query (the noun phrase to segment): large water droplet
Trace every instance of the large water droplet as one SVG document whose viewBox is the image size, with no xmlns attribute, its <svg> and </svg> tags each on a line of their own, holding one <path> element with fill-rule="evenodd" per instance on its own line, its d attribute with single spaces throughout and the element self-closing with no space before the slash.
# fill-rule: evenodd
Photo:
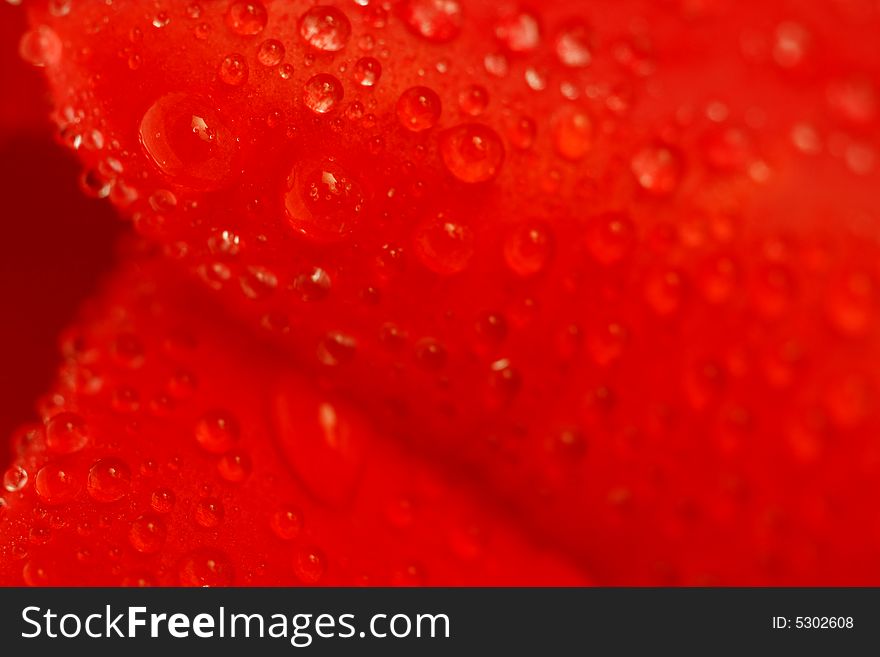
<svg viewBox="0 0 880 657">
<path fill-rule="evenodd" d="M 257 54 L 258 62 L 262 65 L 270 68 L 276 66 L 281 63 L 285 55 L 285 49 L 282 43 L 275 39 L 267 39 L 260 44 Z"/>
<path fill-rule="evenodd" d="M 401 124 L 407 129 L 414 132 L 421 132 L 431 128 L 438 122 L 441 112 L 441 102 L 439 97 L 432 89 L 421 86 L 416 86 L 408 89 L 401 94 L 396 105 L 397 116 Z"/>
<path fill-rule="evenodd" d="M 482 124 L 470 123 L 460 125 L 443 132 L 440 139 L 440 151 L 443 162 L 452 175 L 463 182 L 470 183 L 488 182 L 498 175 L 504 160 L 504 147 L 496 131 Z"/>
<path fill-rule="evenodd" d="M 245 36 L 250 36 L 258 34 L 266 27 L 268 15 L 264 5 L 257 0 L 237 0 L 230 4 L 225 17 L 225 22 L 230 29 L 237 34 Z"/>
<path fill-rule="evenodd" d="M 336 52 L 341 50 L 346 46 L 351 34 L 351 25 L 344 13 L 335 7 L 325 6 L 317 6 L 310 9 L 300 18 L 299 29 L 301 37 L 311 46 L 317 50 L 327 52 Z"/>
<path fill-rule="evenodd" d="M 29 477 L 27 471 L 19 465 L 13 465 L 5 471 L 3 478 L 3 485 L 5 490 L 9 492 L 17 492 L 22 490 L 28 482 Z"/>
<path fill-rule="evenodd" d="M 54 66 L 60 62 L 62 53 L 62 43 L 56 32 L 47 26 L 39 26 L 23 35 L 19 43 L 19 54 L 25 61 L 34 66 L 41 67 Z"/>
<path fill-rule="evenodd" d="M 341 240 L 351 234 L 361 217 L 364 205 L 364 196 L 359 184 L 335 161 L 328 159 L 316 166 L 309 166 L 302 162 L 295 167 L 288 180 L 288 190 L 285 195 L 284 202 L 288 220 L 293 228 L 302 235 L 317 242 L 332 242 Z"/>
<path fill-rule="evenodd" d="M 316 114 L 325 114 L 334 110 L 342 100 L 344 96 L 344 90 L 340 81 L 330 74 L 320 73 L 310 78 L 305 84 L 303 90 L 303 99 L 306 106 Z"/>
<path fill-rule="evenodd" d="M 338 507 L 345 506 L 350 503 L 359 483 L 367 449 L 364 439 L 367 430 L 356 421 L 350 411 L 337 403 L 324 402 L 317 405 L 293 388 L 283 387 L 275 396 L 276 437 L 280 448 L 293 472 L 315 499 L 323 503 Z"/>
<path fill-rule="evenodd" d="M 127 464 L 118 458 L 106 458 L 98 461 L 92 466 L 89 472 L 87 482 L 87 491 L 93 499 L 102 502 L 113 502 L 119 500 L 129 492 L 131 480 L 131 473 Z"/>
<path fill-rule="evenodd" d="M 186 94 L 174 93 L 162 97 L 149 108 L 141 121 L 139 133 L 140 141 L 146 153 L 159 170 L 179 184 L 199 189 L 214 189 L 223 185 L 231 171 L 236 149 L 235 140 L 222 121 L 219 114 L 207 101 Z"/>
<path fill-rule="evenodd" d="M 434 43 L 443 43 L 451 41 L 460 33 L 463 20 L 463 14 L 461 6 L 458 0 L 406 0 L 401 6 L 401 14 L 409 29 L 417 35 Z"/>
<path fill-rule="evenodd" d="M 474 235 L 469 227 L 441 214 L 422 223 L 417 229 L 413 238 L 414 251 L 423 264 L 433 272 L 443 275 L 450 275 L 466 270 L 474 254 Z"/>
</svg>

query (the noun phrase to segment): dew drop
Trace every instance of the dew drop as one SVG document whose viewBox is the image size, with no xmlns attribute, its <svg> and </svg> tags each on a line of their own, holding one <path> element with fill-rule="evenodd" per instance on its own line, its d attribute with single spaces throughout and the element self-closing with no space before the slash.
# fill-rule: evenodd
<svg viewBox="0 0 880 657">
<path fill-rule="evenodd" d="M 244 56 L 236 53 L 234 53 L 225 57 L 221 63 L 218 72 L 220 80 L 226 84 L 232 86 L 239 86 L 246 82 L 248 75 L 248 67 L 247 62 Z"/>
<path fill-rule="evenodd" d="M 416 358 L 419 364 L 427 370 L 434 371 L 440 370 L 445 364 L 447 359 L 447 351 L 443 345 L 433 338 L 426 338 L 421 340 L 416 344 L 415 349 Z"/>
<path fill-rule="evenodd" d="M 441 214 L 422 223 L 415 232 L 413 239 L 413 247 L 417 256 L 426 267 L 437 274 L 450 275 L 464 271 L 468 266 L 474 254 L 474 235 L 469 227 Z"/>
<path fill-rule="evenodd" d="M 220 587 L 233 585 L 234 580 L 234 571 L 232 565 L 224 554 L 216 549 L 208 548 L 201 548 L 187 555 L 181 562 L 178 573 L 180 586 L 188 587 Z"/>
<path fill-rule="evenodd" d="M 73 413 L 65 412 L 56 415 L 50 419 L 46 426 L 46 443 L 49 450 L 56 453 L 65 454 L 76 452 L 80 450 L 88 443 L 89 437 L 88 430 L 84 420 L 80 416 Z"/>
<path fill-rule="evenodd" d="M 194 513 L 194 519 L 197 524 L 203 528 L 212 529 L 218 527 L 222 522 L 224 515 L 224 509 L 222 503 L 217 498 L 203 498 L 197 503 Z"/>
<path fill-rule="evenodd" d="M 440 150 L 443 163 L 453 176 L 462 182 L 469 183 L 487 182 L 495 178 L 500 170 L 504 160 L 504 147 L 496 132 L 484 124 L 468 123 L 444 131 L 440 138 Z"/>
<path fill-rule="evenodd" d="M 504 257 L 509 268 L 519 276 L 528 277 L 541 272 L 546 268 L 553 254 L 554 248 L 554 241 L 552 233 L 547 225 L 542 222 L 530 222 L 519 226 L 509 233 L 504 245 Z"/>
<path fill-rule="evenodd" d="M 146 514 L 140 516 L 135 520 L 131 524 L 128 535 L 129 542 L 136 551 L 146 554 L 152 554 L 158 552 L 164 544 L 167 533 L 166 527 L 160 517 Z"/>
<path fill-rule="evenodd" d="M 556 38 L 555 47 L 557 56 L 562 64 L 569 67 L 580 68 L 588 66 L 592 61 L 591 33 L 588 27 L 582 22 L 574 22 L 563 29 Z"/>
<path fill-rule="evenodd" d="M 14 465 L 6 470 L 3 477 L 3 485 L 5 490 L 12 493 L 21 491 L 27 485 L 29 477 L 27 471 L 20 466 Z"/>
<path fill-rule="evenodd" d="M 333 367 L 350 362 L 353 358 L 357 347 L 357 343 L 355 339 L 349 335 L 338 331 L 330 331 L 318 345 L 317 356 L 319 362 L 329 367 Z"/>
<path fill-rule="evenodd" d="M 293 540 L 300 534 L 302 527 L 302 518 L 300 513 L 295 509 L 289 507 L 285 507 L 275 512 L 270 519 L 270 525 L 273 532 L 282 540 Z"/>
<path fill-rule="evenodd" d="M 41 587 L 49 585 L 49 577 L 47 571 L 42 567 L 36 564 L 32 561 L 28 561 L 24 566 L 22 572 L 23 579 L 26 585 L 30 587 Z"/>
<path fill-rule="evenodd" d="M 673 314 L 679 309 L 683 300 L 684 288 L 684 280 L 682 274 L 674 270 L 660 270 L 648 275 L 645 286 L 645 294 L 650 307 L 659 315 L 665 316 Z"/>
<path fill-rule="evenodd" d="M 131 473 L 127 464 L 118 458 L 106 458 L 98 461 L 92 466 L 89 472 L 87 482 L 87 491 L 92 498 L 100 502 L 113 502 L 119 500 L 129 492 L 131 481 Z"/>
<path fill-rule="evenodd" d="M 378 82 L 381 76 L 382 70 L 381 63 L 376 59 L 372 57 L 363 57 L 358 60 L 355 65 L 353 71 L 353 75 L 356 82 L 363 87 L 374 87 Z"/>
<path fill-rule="evenodd" d="M 772 53 L 774 61 L 782 68 L 793 68 L 799 65 L 805 57 L 811 37 L 808 31 L 802 26 L 793 22 L 787 21 L 780 24 L 776 30 Z"/>
<path fill-rule="evenodd" d="M 215 454 L 221 454 L 234 447 L 240 438 L 240 428 L 237 420 L 226 413 L 218 411 L 213 411 L 205 415 L 196 423 L 195 436 L 198 443 L 205 451 Z"/>
<path fill-rule="evenodd" d="M 297 276 L 294 282 L 294 286 L 303 301 L 318 301 L 324 299 L 329 295 L 331 287 L 331 281 L 330 277 L 326 271 L 318 267 L 314 267 L 309 270 Z"/>
<path fill-rule="evenodd" d="M 147 110 L 140 124 L 140 141 L 146 153 L 158 169 L 181 185 L 204 190 L 219 188 L 230 174 L 236 147 L 234 138 L 222 121 L 219 114 L 207 101 L 184 94 L 174 93 L 162 97 Z"/>
<path fill-rule="evenodd" d="M 591 219 L 587 229 L 587 244 L 591 255 L 600 263 L 604 265 L 611 265 L 625 258 L 631 251 L 635 242 L 635 227 L 627 215 L 620 213 L 607 213 Z"/>
<path fill-rule="evenodd" d="M 659 196 L 669 195 L 677 189 L 681 175 L 681 164 L 679 156 L 668 147 L 661 145 L 652 145 L 639 150 L 633 157 L 630 164 L 632 172 L 640 186 L 650 193 Z"/>
<path fill-rule="evenodd" d="M 324 73 L 320 73 L 310 78 L 305 84 L 303 90 L 303 101 L 310 110 L 317 114 L 325 114 L 334 110 L 344 97 L 344 92 L 341 82 L 334 76 Z"/>
<path fill-rule="evenodd" d="M 401 14 L 408 28 L 415 34 L 433 43 L 445 43 L 451 41 L 457 37 L 462 28 L 463 16 L 462 8 L 458 0 L 405 0 L 401 7 Z"/>
<path fill-rule="evenodd" d="M 396 110 L 399 121 L 406 129 L 415 132 L 421 132 L 431 128 L 438 122 L 441 112 L 441 102 L 439 97 L 432 89 L 422 86 L 417 86 L 405 90 L 398 99 L 396 106 Z"/>
<path fill-rule="evenodd" d="M 288 220 L 293 229 L 306 238 L 322 243 L 339 241 L 349 236 L 357 225 L 362 215 L 365 201 L 363 192 L 357 181 L 335 161 L 329 158 L 317 166 L 309 166 L 303 163 L 298 164 L 288 178 L 288 189 L 283 200 Z"/>
<path fill-rule="evenodd" d="M 582 110 L 572 107 L 567 107 L 555 114 L 553 122 L 553 132 L 554 146 L 558 155 L 567 160 L 577 161 L 583 158 L 591 149 L 593 142 L 593 125 L 589 116 Z"/>
<path fill-rule="evenodd" d="M 39 26 L 23 35 L 19 43 L 19 54 L 25 61 L 34 66 L 41 67 L 54 66 L 60 62 L 62 54 L 62 43 L 56 32 L 47 26 Z"/>
<path fill-rule="evenodd" d="M 241 483 L 247 479 L 251 472 L 252 467 L 250 458 L 247 453 L 237 450 L 232 450 L 221 457 L 217 464 L 218 472 L 225 481 L 236 484 Z"/>
<path fill-rule="evenodd" d="M 532 147 L 536 136 L 537 128 L 535 121 L 528 117 L 524 116 L 515 116 L 508 119 L 506 127 L 506 132 L 508 140 L 515 149 L 522 150 L 526 150 Z"/>
<path fill-rule="evenodd" d="M 314 548 L 300 548 L 295 554 L 293 566 L 296 577 L 305 585 L 313 585 L 319 582 L 325 573 L 326 567 L 325 559 L 321 551 Z"/>
<path fill-rule="evenodd" d="M 484 113 L 488 106 L 489 100 L 488 92 L 483 86 L 477 85 L 470 85 L 459 93 L 458 100 L 459 108 L 463 114 L 473 117 L 477 117 Z"/>
<path fill-rule="evenodd" d="M 166 514 L 170 512 L 174 506 L 175 502 L 175 494 L 170 490 L 165 488 L 161 488 L 156 490 L 152 493 L 150 502 L 152 509 L 158 513 Z"/>
<path fill-rule="evenodd" d="M 257 55 L 257 59 L 260 64 L 269 68 L 279 65 L 282 61 L 285 55 L 285 49 L 282 43 L 275 39 L 267 39 L 260 44 Z"/>
<path fill-rule="evenodd" d="M 234 33 L 244 36 L 250 36 L 258 34 L 267 26 L 268 15 L 264 5 L 256 0 L 237 0 L 230 4 L 225 17 L 226 24 Z"/>
<path fill-rule="evenodd" d="M 325 52 L 338 52 L 346 46 L 351 34 L 351 25 L 344 13 L 335 7 L 325 6 L 311 7 L 299 20 L 299 31 L 302 38 L 314 49 Z"/>
<path fill-rule="evenodd" d="M 536 16 L 528 11 L 506 11 L 499 19 L 495 26 L 495 37 L 504 44 L 511 52 L 529 52 L 535 50 L 541 42 L 541 31 L 539 22 Z"/>
</svg>

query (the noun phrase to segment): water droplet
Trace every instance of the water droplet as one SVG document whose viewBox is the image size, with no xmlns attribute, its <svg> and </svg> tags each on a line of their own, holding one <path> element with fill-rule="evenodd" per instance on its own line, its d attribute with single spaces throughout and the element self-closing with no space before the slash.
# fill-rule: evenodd
<svg viewBox="0 0 880 657">
<path fill-rule="evenodd" d="M 544 270 L 547 266 L 553 254 L 554 248 L 554 241 L 552 233 L 547 225 L 542 222 L 530 222 L 517 227 L 509 233 L 504 245 L 504 256 L 507 264 L 514 273 L 524 277 L 536 274 Z"/>
<path fill-rule="evenodd" d="M 514 148 L 520 150 L 526 150 L 532 147 L 536 136 L 537 128 L 535 121 L 528 117 L 524 116 L 514 116 L 507 119 L 506 132 L 509 141 Z"/>
<path fill-rule="evenodd" d="M 368 446 L 365 441 L 367 430 L 348 408 L 336 403 L 325 402 L 315 405 L 313 401 L 294 390 L 281 388 L 275 398 L 276 438 L 292 472 L 317 501 L 336 507 L 343 507 L 350 504 L 359 484 Z"/>
<path fill-rule="evenodd" d="M 827 93 L 827 100 L 830 107 L 835 114 L 845 120 L 858 125 L 866 125 L 875 120 L 880 105 L 877 90 L 870 79 L 861 77 L 853 77 L 830 84 Z"/>
<path fill-rule="evenodd" d="M 555 48 L 557 56 L 563 65 L 577 68 L 589 66 L 592 61 L 592 48 L 591 44 L 592 38 L 589 28 L 583 22 L 574 22 L 562 29 L 556 39 Z"/>
<path fill-rule="evenodd" d="M 399 122 L 408 130 L 415 132 L 421 132 L 431 128 L 438 122 L 441 112 L 441 102 L 439 96 L 429 88 L 421 86 L 416 86 L 408 89 L 402 93 L 397 102 L 396 109 Z"/>
<path fill-rule="evenodd" d="M 166 539 L 167 531 L 163 521 L 157 516 L 145 514 L 140 516 L 131 524 L 128 535 L 129 542 L 136 551 L 146 554 L 152 554 L 158 552 L 162 547 Z"/>
<path fill-rule="evenodd" d="M 225 17 L 226 25 L 237 34 L 245 36 L 250 36 L 258 34 L 266 27 L 268 15 L 263 3 L 256 0 L 237 0 L 230 4 Z"/>
<path fill-rule="evenodd" d="M 541 69 L 530 66 L 524 70 L 524 78 L 528 87 L 534 91 L 543 91 L 547 85 L 547 71 L 541 67 Z"/>
<path fill-rule="evenodd" d="M 288 179 L 288 190 L 284 198 L 288 221 L 295 230 L 305 237 L 318 242 L 334 242 L 345 238 L 351 234 L 360 220 L 365 202 L 363 193 L 357 181 L 335 161 L 328 159 L 316 167 L 301 163 L 295 168 Z"/>
<path fill-rule="evenodd" d="M 415 352 L 418 363 L 427 370 L 436 371 L 440 369 L 445 365 L 447 358 L 447 350 L 436 340 L 432 338 L 424 338 L 415 345 Z"/>
<path fill-rule="evenodd" d="M 23 35 L 19 43 L 19 54 L 25 61 L 34 66 L 41 67 L 54 66 L 60 62 L 62 53 L 62 43 L 56 32 L 47 26 L 39 26 Z"/>
<path fill-rule="evenodd" d="M 487 402 L 492 409 L 509 404 L 515 397 L 522 386 L 521 377 L 517 369 L 513 367 L 508 358 L 502 358 L 491 363 L 489 370 Z"/>
<path fill-rule="evenodd" d="M 3 479 L 3 484 L 6 491 L 14 493 L 22 490 L 27 485 L 29 477 L 27 471 L 20 466 L 15 465 L 10 467 L 5 471 Z"/>
<path fill-rule="evenodd" d="M 219 67 L 218 72 L 220 80 L 226 84 L 232 86 L 239 86 L 247 80 L 248 74 L 248 67 L 247 62 L 244 56 L 236 53 L 232 53 L 224 58 Z"/>
<path fill-rule="evenodd" d="M 262 65 L 270 68 L 276 66 L 281 63 L 285 55 L 285 49 L 282 43 L 275 39 L 267 39 L 260 44 L 257 55 L 258 62 Z"/>
<path fill-rule="evenodd" d="M 346 46 L 351 34 L 351 25 L 344 13 L 335 7 L 325 6 L 311 7 L 300 19 L 299 24 L 300 35 L 310 46 L 317 50 L 327 52 L 338 52 Z"/>
<path fill-rule="evenodd" d="M 210 529 L 218 527 L 222 522 L 224 515 L 224 511 L 222 503 L 217 498 L 203 498 L 197 503 L 194 513 L 194 520 L 201 527 Z"/>
<path fill-rule="evenodd" d="M 374 87 L 378 82 L 381 76 L 382 70 L 380 62 L 376 59 L 372 57 L 363 57 L 358 60 L 355 65 L 353 71 L 354 78 L 357 83 L 364 87 Z"/>
<path fill-rule="evenodd" d="M 170 512 L 174 506 L 175 502 L 175 495 L 170 489 L 161 488 L 153 492 L 151 496 L 151 506 L 154 511 L 164 514 Z"/>
<path fill-rule="evenodd" d="M 474 254 L 474 235 L 469 227 L 441 214 L 422 223 L 416 231 L 413 238 L 414 251 L 423 264 L 433 272 L 443 275 L 451 275 L 466 270 Z"/>
<path fill-rule="evenodd" d="M 106 458 L 98 461 L 92 466 L 89 472 L 87 482 L 87 491 L 93 499 L 102 502 L 113 502 L 119 500 L 129 492 L 131 480 L 131 473 L 127 464 L 118 458 Z"/>
<path fill-rule="evenodd" d="M 556 152 L 562 157 L 571 161 L 577 161 L 583 158 L 589 151 L 593 144 L 593 125 L 589 116 L 583 111 L 574 107 L 567 106 L 555 114 L 553 121 L 553 135 Z"/>
<path fill-rule="evenodd" d="M 509 71 L 509 63 L 506 57 L 500 53 L 488 53 L 484 58 L 484 67 L 487 73 L 498 78 L 505 78 Z"/>
<path fill-rule="evenodd" d="M 225 481 L 232 483 L 241 483 L 247 479 L 251 472 L 252 467 L 250 458 L 247 453 L 237 450 L 232 450 L 221 457 L 217 464 L 218 472 Z"/>
<path fill-rule="evenodd" d="M 355 355 L 357 344 L 356 340 L 352 337 L 340 331 L 330 331 L 318 345 L 317 354 L 318 360 L 324 365 L 331 367 L 350 362 Z"/>
<path fill-rule="evenodd" d="M 870 327 L 875 303 L 874 283 L 869 274 L 861 272 L 853 272 L 843 277 L 832 286 L 826 305 L 828 316 L 832 324 L 840 333 L 850 336 L 864 335 Z"/>
<path fill-rule="evenodd" d="M 680 272 L 673 270 L 661 270 L 652 273 L 647 278 L 645 286 L 645 294 L 650 307 L 659 315 L 670 315 L 678 310 L 683 300 L 684 290 L 684 278 Z"/>
<path fill-rule="evenodd" d="M 451 41 L 460 33 L 463 20 L 463 12 L 458 0 L 405 0 L 401 8 L 401 14 L 409 29 L 417 35 L 433 43 L 443 43 Z"/>
<path fill-rule="evenodd" d="M 483 86 L 477 85 L 469 85 L 460 92 L 458 98 L 459 107 L 462 113 L 468 116 L 475 117 L 479 116 L 484 113 L 488 106 L 489 98 L 488 92 Z"/>
<path fill-rule="evenodd" d="M 780 66 L 784 68 L 794 68 L 802 62 L 806 55 L 810 40 L 810 34 L 804 27 L 796 23 L 787 21 L 780 24 L 776 29 L 773 47 L 773 59 Z"/>
<path fill-rule="evenodd" d="M 240 287 L 243 293 L 247 298 L 255 300 L 267 298 L 277 287 L 278 280 L 276 275 L 270 271 L 262 267 L 256 266 L 248 266 L 239 278 Z"/>
<path fill-rule="evenodd" d="M 41 587 L 48 586 L 49 582 L 49 577 L 47 572 L 42 566 L 36 565 L 33 561 L 28 561 L 24 566 L 22 570 L 23 579 L 26 585 L 30 587 Z"/>
<path fill-rule="evenodd" d="M 170 16 L 165 11 L 161 11 L 156 14 L 152 21 L 153 28 L 161 29 L 167 26 L 170 22 Z"/>
<path fill-rule="evenodd" d="M 607 213 L 590 219 L 587 231 L 587 242 L 590 253 L 597 261 L 604 265 L 610 265 L 620 261 L 630 253 L 635 243 L 635 227 L 627 215 L 620 213 Z"/>
<path fill-rule="evenodd" d="M 140 142 L 153 163 L 166 175 L 174 179 L 178 184 L 199 189 L 214 189 L 220 187 L 230 174 L 236 147 L 235 140 L 222 121 L 218 112 L 214 110 L 208 102 L 185 94 L 176 93 L 164 96 L 154 103 L 145 114 L 140 125 Z"/>
<path fill-rule="evenodd" d="M 302 527 L 302 518 L 300 513 L 295 509 L 289 507 L 285 507 L 275 512 L 270 519 L 270 525 L 274 533 L 283 540 L 293 540 L 300 534 Z"/>
<path fill-rule="evenodd" d="M 71 453 L 81 450 L 88 442 L 89 436 L 85 421 L 79 416 L 73 413 L 64 412 L 56 415 L 50 419 L 46 426 L 46 434 L 47 446 L 50 451 L 63 454 Z"/>
<path fill-rule="evenodd" d="M 535 50 L 540 43 L 541 35 L 540 25 L 536 16 L 528 11 L 518 10 L 512 11 L 505 11 L 495 25 L 495 35 L 511 52 L 529 52 Z"/>
<path fill-rule="evenodd" d="M 495 178 L 500 170 L 504 160 L 504 147 L 497 133 L 486 125 L 470 123 L 461 125 L 442 132 L 440 140 L 440 151 L 444 164 L 451 174 L 461 181 L 467 183 L 487 182 Z"/>
<path fill-rule="evenodd" d="M 326 271 L 318 267 L 313 267 L 308 271 L 297 276 L 294 282 L 294 287 L 300 294 L 303 301 L 318 301 L 326 298 L 329 294 L 331 287 L 331 279 Z"/>
<path fill-rule="evenodd" d="M 321 551 L 314 548 L 302 548 L 296 551 L 293 564 L 295 576 L 305 585 L 313 585 L 320 581 L 324 574 L 326 569 L 325 559 Z"/>
<path fill-rule="evenodd" d="M 643 148 L 635 154 L 631 161 L 631 170 L 640 186 L 647 191 L 658 196 L 668 195 L 677 189 L 681 175 L 681 164 L 679 156 L 668 147 L 661 145 L 654 145 Z"/>
<path fill-rule="evenodd" d="M 344 97 L 344 92 L 341 82 L 330 74 L 321 73 L 310 78 L 305 84 L 303 90 L 303 99 L 305 104 L 309 109 L 317 114 L 325 114 L 334 110 Z"/>
<path fill-rule="evenodd" d="M 231 586 L 234 582 L 234 571 L 232 565 L 224 554 L 216 549 L 208 548 L 202 548 L 191 553 L 182 560 L 178 573 L 180 585 L 188 587 L 214 587 Z"/>
<path fill-rule="evenodd" d="M 226 413 L 218 411 L 213 411 L 203 416 L 196 424 L 195 433 L 196 440 L 203 449 L 214 454 L 221 454 L 234 447 L 240 438 L 240 428 L 236 419 Z"/>
</svg>

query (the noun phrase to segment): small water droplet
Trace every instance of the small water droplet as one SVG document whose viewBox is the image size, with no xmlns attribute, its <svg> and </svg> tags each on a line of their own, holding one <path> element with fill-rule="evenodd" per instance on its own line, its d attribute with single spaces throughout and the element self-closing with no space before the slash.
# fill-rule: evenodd
<svg viewBox="0 0 880 657">
<path fill-rule="evenodd" d="M 563 65 L 576 68 L 587 67 L 592 61 L 592 37 L 589 28 L 583 22 L 573 22 L 561 30 L 557 36 L 555 46 L 557 56 Z"/>
<path fill-rule="evenodd" d="M 153 28 L 161 29 L 165 27 L 169 24 L 171 19 L 167 12 L 161 11 L 156 14 L 152 21 Z"/>
<path fill-rule="evenodd" d="M 270 519 L 270 525 L 274 533 L 283 540 L 293 540 L 300 534 L 302 527 L 302 518 L 299 511 L 290 507 L 285 507 L 275 512 Z"/>
<path fill-rule="evenodd" d="M 131 524 L 128 535 L 129 542 L 136 551 L 146 554 L 152 554 L 158 552 L 164 544 L 167 535 L 167 531 L 163 521 L 157 516 L 145 514 L 140 516 L 135 520 Z"/>
<path fill-rule="evenodd" d="M 232 483 L 240 483 L 246 480 L 250 474 L 252 469 L 251 460 L 247 453 L 239 450 L 232 450 L 221 457 L 217 464 L 218 472 L 225 481 Z"/>
<path fill-rule="evenodd" d="M 356 340 L 349 335 L 339 331 L 330 331 L 318 345 L 317 356 L 319 362 L 329 367 L 333 367 L 350 362 L 353 358 L 355 354 L 357 346 Z"/>
<path fill-rule="evenodd" d="M 433 43 L 445 43 L 451 41 L 457 37 L 461 30 L 463 19 L 463 14 L 461 6 L 458 0 L 405 0 L 401 7 L 401 14 L 406 24 L 413 33 Z"/>
<path fill-rule="evenodd" d="M 625 258 L 631 251 L 635 243 L 635 228 L 628 216 L 622 213 L 606 213 L 590 219 L 587 231 L 587 242 L 591 255 L 599 262 L 604 265 L 611 265 Z"/>
<path fill-rule="evenodd" d="M 226 84 L 232 86 L 239 86 L 246 82 L 248 75 L 248 67 L 247 62 L 244 56 L 236 53 L 234 53 L 225 57 L 219 66 L 218 73 L 220 80 Z"/>
<path fill-rule="evenodd" d="M 3 483 L 5 490 L 12 493 L 21 491 L 27 485 L 29 477 L 27 471 L 19 465 L 13 465 L 4 472 Z"/>
<path fill-rule="evenodd" d="M 381 63 L 376 59 L 372 57 L 363 57 L 358 60 L 355 65 L 353 71 L 353 75 L 356 82 L 363 87 L 374 87 L 378 82 L 381 76 L 382 70 Z"/>
<path fill-rule="evenodd" d="M 500 41 L 512 52 L 529 52 L 535 50 L 541 42 L 541 30 L 537 16 L 529 11 L 517 9 L 512 11 L 509 7 L 500 17 L 496 23 L 495 28 L 496 38 Z"/>
<path fill-rule="evenodd" d="M 217 498 L 203 498 L 197 503 L 194 513 L 194 520 L 201 527 L 210 529 L 218 527 L 222 522 L 224 515 L 224 509 L 222 503 Z"/>
<path fill-rule="evenodd" d="M 87 482 L 87 491 L 93 499 L 102 502 L 113 502 L 119 500 L 129 492 L 131 481 L 131 472 L 127 464 L 118 458 L 106 458 L 98 461 L 92 466 L 89 472 Z"/>
<path fill-rule="evenodd" d="M 314 49 L 325 52 L 338 52 L 346 46 L 351 34 L 351 25 L 344 13 L 335 7 L 327 6 L 317 6 L 311 8 L 300 18 L 299 29 L 301 37 Z"/>
<path fill-rule="evenodd" d="M 188 587 L 216 587 L 231 586 L 234 582 L 234 570 L 226 555 L 218 550 L 211 548 L 201 548 L 187 555 L 181 562 L 178 573 L 180 585 Z"/>
<path fill-rule="evenodd" d="M 413 238 L 414 251 L 423 264 L 433 272 L 443 275 L 451 275 L 466 270 L 473 256 L 475 247 L 473 233 L 469 227 L 441 214 L 422 223 L 416 231 Z"/>
<path fill-rule="evenodd" d="M 488 106 L 489 100 L 488 91 L 482 85 L 469 85 L 460 92 L 458 98 L 459 107 L 462 113 L 468 116 L 475 117 L 479 116 L 485 112 Z"/>
<path fill-rule="evenodd" d="M 326 567 L 325 558 L 322 552 L 314 548 L 300 548 L 295 554 L 293 566 L 296 577 L 305 585 L 313 585 L 319 582 L 325 573 Z"/>
<path fill-rule="evenodd" d="M 466 183 L 488 182 L 497 176 L 503 164 L 505 152 L 500 138 L 494 130 L 482 124 L 467 123 L 442 132 L 440 140 L 440 150 L 442 159 L 446 167 L 455 178 Z"/>
<path fill-rule="evenodd" d="M 504 256 L 507 264 L 514 273 L 524 277 L 531 276 L 541 272 L 546 268 L 553 254 L 554 248 L 553 234 L 548 226 L 542 222 L 530 222 L 519 226 L 509 233 L 504 245 Z"/>
<path fill-rule="evenodd" d="M 317 114 L 325 114 L 334 110 L 342 100 L 344 96 L 343 86 L 337 78 L 329 74 L 321 73 L 310 78 L 305 84 L 303 90 L 303 101 L 310 110 Z"/>
<path fill-rule="evenodd" d="M 556 113 L 553 119 L 553 135 L 556 152 L 565 159 L 572 161 L 577 161 L 583 158 L 590 150 L 593 144 L 593 124 L 589 116 L 584 111 L 574 107 L 568 106 Z"/>
<path fill-rule="evenodd" d="M 80 450 L 88 443 L 89 435 L 85 422 L 80 416 L 73 413 L 65 412 L 53 416 L 46 425 L 46 436 L 47 446 L 49 450 L 56 453 L 65 454 L 76 452 Z"/>
<path fill-rule="evenodd" d="M 257 0 L 237 0 L 230 4 L 225 17 L 226 24 L 234 33 L 244 36 L 250 36 L 258 34 L 266 27 L 268 15 L 264 5 Z"/>
<path fill-rule="evenodd" d="M 275 39 L 267 39 L 260 44 L 257 55 L 258 62 L 262 65 L 269 68 L 274 67 L 281 63 L 285 55 L 285 49 L 282 43 Z"/>
<path fill-rule="evenodd" d="M 398 99 L 396 106 L 396 110 L 399 121 L 406 129 L 415 132 L 421 132 L 431 128 L 438 122 L 441 112 L 441 102 L 439 97 L 432 89 L 422 86 L 417 86 L 405 90 Z"/>
<path fill-rule="evenodd" d="M 309 270 L 297 276 L 294 282 L 294 287 L 299 293 L 303 301 L 316 301 L 324 299 L 329 295 L 331 287 L 331 280 L 327 272 L 321 268 L 314 267 Z"/>
<path fill-rule="evenodd" d="M 650 307 L 658 314 L 665 316 L 675 313 L 682 304 L 684 292 L 684 277 L 680 272 L 673 270 L 659 270 L 650 274 L 647 278 L 645 286 L 645 295 Z"/>
<path fill-rule="evenodd" d="M 215 454 L 221 454 L 234 447 L 239 440 L 241 435 L 239 424 L 235 418 L 222 411 L 213 411 L 203 416 L 196 424 L 195 435 L 198 444 L 206 451 Z"/>
<path fill-rule="evenodd" d="M 151 496 L 151 506 L 154 511 L 164 514 L 170 512 L 174 506 L 175 502 L 175 495 L 170 489 L 162 488 L 154 491 Z"/>
<path fill-rule="evenodd" d="M 199 189 L 215 189 L 223 184 L 231 171 L 236 148 L 235 140 L 224 124 L 219 114 L 207 101 L 181 93 L 174 93 L 162 97 L 147 110 L 140 124 L 140 142 L 153 163 L 166 175 L 174 179 L 178 184 Z"/>
<path fill-rule="evenodd" d="M 776 30 L 772 53 L 774 61 L 782 68 L 793 68 L 799 65 L 805 58 L 811 37 L 808 31 L 802 26 L 793 22 L 787 21 L 780 24 Z"/>
<path fill-rule="evenodd" d="M 647 191 L 658 196 L 668 195 L 675 191 L 678 186 L 681 175 L 681 164 L 679 156 L 667 146 L 659 145 L 652 145 L 642 149 L 635 154 L 631 161 L 631 170 L 640 186 Z"/>
</svg>

